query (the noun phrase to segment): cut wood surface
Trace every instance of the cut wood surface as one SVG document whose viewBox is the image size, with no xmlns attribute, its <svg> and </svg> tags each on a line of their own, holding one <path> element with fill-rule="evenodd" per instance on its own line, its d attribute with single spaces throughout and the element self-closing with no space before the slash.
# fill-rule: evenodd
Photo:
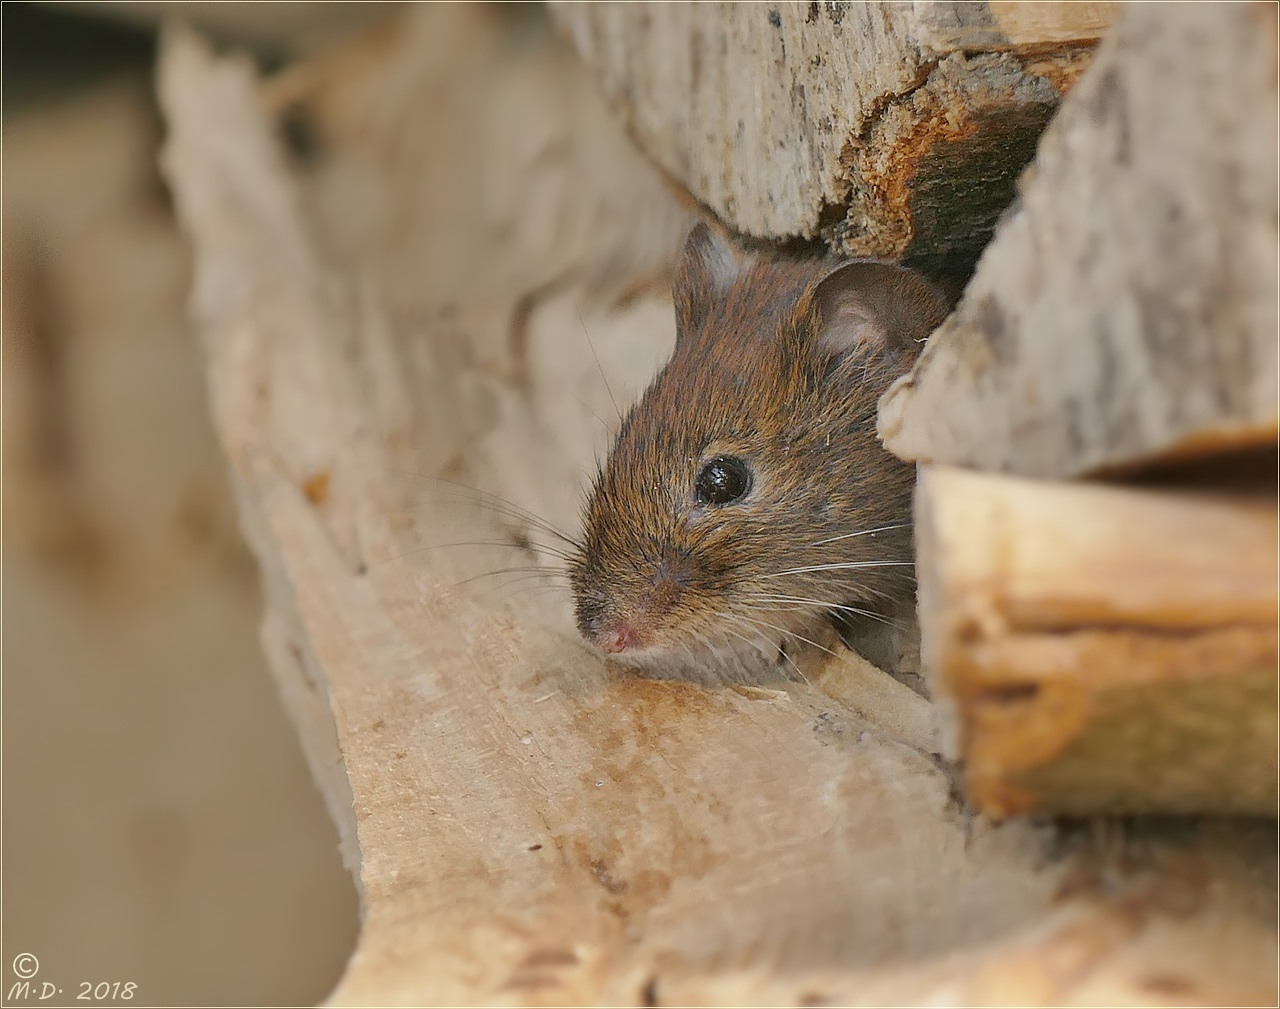
<svg viewBox="0 0 1280 1009">
<path fill-rule="evenodd" d="M 395 29 L 306 68 L 310 85 L 259 88 L 249 68 L 181 35 L 166 40 L 160 88 L 169 129 L 165 167 L 195 249 L 194 311 L 203 331 L 215 423 L 227 454 L 246 533 L 264 571 L 267 651 L 361 883 L 364 928 L 334 1004 L 799 1004 L 1268 1002 L 1276 997 L 1275 832 L 1267 825 L 1196 826 L 1126 837 L 1121 847 L 1026 822 L 988 823 L 956 806 L 927 701 L 855 656 L 799 655 L 809 679 L 644 679 L 608 665 L 579 643 L 564 595 L 506 589 L 475 575 L 538 564 L 532 552 L 501 547 L 539 540 L 535 525 L 456 483 L 501 495 L 572 531 L 581 483 L 607 436 L 601 421 L 641 391 L 675 337 L 663 280 L 688 219 L 608 116 L 572 55 L 521 8 L 410 6 Z M 323 155 L 303 173 L 290 172 L 262 109 L 285 93 L 323 141 Z"/>
<path fill-rule="evenodd" d="M 766 238 L 819 237 L 850 255 L 972 262 L 1013 194 L 1013 180 L 1033 154 L 1037 137 L 1114 15 L 1115 4 L 809 3 L 771 4 L 554 4 L 554 12 L 646 153 L 724 221 L 745 234 Z"/>
<path fill-rule="evenodd" d="M 1277 152 L 1276 7 L 1270 4 L 1210 5 L 1132 5 L 1044 136 L 1035 163 L 1022 181 L 1020 208 L 1006 220 L 988 247 L 957 311 L 931 338 L 912 373 L 888 391 L 881 402 L 880 430 L 889 449 L 906 458 L 1033 475 L 1069 476 L 1276 443 L 1279 401 L 1277 345 Z"/>
<path fill-rule="evenodd" d="M 922 649 L 936 686 L 955 702 L 968 794 L 982 810 L 997 815 L 1031 812 L 1068 814 L 1208 811 L 1273 816 L 1277 813 L 1277 625 L 1280 609 L 1277 593 L 1277 515 L 1275 495 L 1228 495 L 1043 482 L 943 468 L 922 469 L 917 500 Z"/>
</svg>

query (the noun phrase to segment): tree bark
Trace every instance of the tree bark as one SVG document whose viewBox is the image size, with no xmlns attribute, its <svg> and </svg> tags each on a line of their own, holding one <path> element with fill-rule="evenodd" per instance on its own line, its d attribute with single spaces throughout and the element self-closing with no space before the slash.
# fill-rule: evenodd
<svg viewBox="0 0 1280 1009">
<path fill-rule="evenodd" d="M 913 259 L 944 271 L 971 262 L 986 242 L 997 218 L 1013 197 L 1013 179 L 1034 153 L 1036 139 L 1113 17 L 1115 4 L 858 4 L 554 4 L 555 13 L 643 150 L 705 205 L 739 232 L 763 238 L 821 237 L 847 255 Z"/>
<path fill-rule="evenodd" d="M 1039 154 L 1021 183 L 1020 207 L 998 231 L 954 315 L 931 337 L 913 372 L 885 393 L 879 427 L 887 447 L 904 458 L 1055 478 L 1131 468 L 1276 443 L 1279 394 L 1277 374 L 1277 146 L 1276 7 L 1262 4 L 1194 5 L 1132 5 L 1041 141 Z"/>
</svg>

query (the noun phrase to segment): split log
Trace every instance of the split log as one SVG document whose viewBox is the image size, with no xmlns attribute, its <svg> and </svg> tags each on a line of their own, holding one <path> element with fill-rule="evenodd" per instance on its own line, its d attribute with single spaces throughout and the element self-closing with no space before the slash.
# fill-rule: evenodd
<svg viewBox="0 0 1280 1009">
<path fill-rule="evenodd" d="M 612 415 L 601 369 L 623 400 L 636 395 L 674 339 L 671 303 L 656 287 L 686 223 L 659 181 L 613 127 L 569 54 L 528 23 L 525 13 L 475 5 L 407 7 L 399 29 L 311 70 L 312 91 L 296 111 L 323 140 L 321 156 L 300 177 L 274 146 L 261 95 L 246 67 L 175 36 L 164 47 L 162 96 L 170 133 L 165 164 L 195 249 L 194 307 L 204 338 L 216 430 L 224 443 L 246 533 L 265 573 L 269 655 L 361 884 L 362 935 L 334 1004 L 1264 1002 L 1275 997 L 1274 831 L 1250 825 L 1146 839 L 1123 858 L 1024 822 L 995 825 L 964 815 L 932 753 L 932 712 L 917 694 L 851 658 L 817 658 L 809 683 L 651 680 L 620 674 L 578 644 L 564 601 L 542 595 L 503 598 L 467 579 L 510 562 L 475 542 L 537 537 L 479 506 L 457 507 L 437 483 L 404 477 L 407 470 L 477 484 L 572 528 L 580 467 L 591 465 L 593 412 Z M 435 487 L 408 513 L 398 510 L 406 491 Z"/>
<path fill-rule="evenodd" d="M 1020 205 L 988 247 L 957 311 L 931 338 L 913 371 L 882 398 L 880 428 L 887 447 L 905 458 L 1033 475 L 1072 476 L 1276 443 L 1278 408 L 1277 277 L 1278 273 L 1276 7 L 1269 4 L 1215 5 L 1132 5 L 1046 133 L 1036 160 L 1023 181 Z"/>
<path fill-rule="evenodd" d="M 765 238 L 820 237 L 848 255 L 908 258 L 944 270 L 973 262 L 1014 193 L 1013 180 L 1033 155 L 1037 138 L 1113 17 L 1115 4 L 809 3 L 771 4 L 554 4 L 559 19 L 645 152 L 711 210 L 741 233 Z"/>
<path fill-rule="evenodd" d="M 1275 497 L 1048 483 L 943 468 L 923 468 L 916 497 L 921 630 L 926 667 L 955 705 L 969 797 L 993 816 L 1030 812 L 1062 814 L 1208 812 L 1277 815 L 1277 514 Z"/>
</svg>

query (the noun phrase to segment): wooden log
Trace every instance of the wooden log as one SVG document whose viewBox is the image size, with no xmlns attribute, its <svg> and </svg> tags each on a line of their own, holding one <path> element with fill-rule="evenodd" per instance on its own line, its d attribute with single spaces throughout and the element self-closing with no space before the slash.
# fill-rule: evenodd
<svg viewBox="0 0 1280 1009">
<path fill-rule="evenodd" d="M 264 568 L 271 660 L 361 879 L 362 933 L 333 1004 L 840 1004 L 1160 1002 L 1173 990 L 1190 1000 L 1263 1002 L 1274 996 L 1273 831 L 1233 827 L 1218 841 L 1175 835 L 1119 859 L 1021 821 L 996 826 L 961 814 L 934 754 L 932 710 L 918 695 L 863 663 L 815 653 L 809 682 L 781 677 L 761 683 L 643 679 L 607 666 L 578 643 L 566 606 L 552 595 L 503 595 L 470 578 L 512 563 L 480 544 L 531 530 L 406 471 L 475 483 L 572 529 L 580 467 L 590 466 L 597 413 L 613 416 L 604 379 L 623 403 L 642 388 L 674 338 L 670 299 L 652 285 L 677 249 L 682 215 L 604 112 L 573 59 L 519 13 L 477 5 L 417 5 L 377 44 L 309 67 L 316 91 L 294 112 L 312 121 L 325 153 L 302 177 L 288 171 L 249 68 L 179 36 L 165 46 L 160 88 L 170 132 L 166 161 L 180 216 L 196 244 L 194 306 L 204 338 L 215 423 L 228 457 L 246 532 Z"/>
<path fill-rule="evenodd" d="M 1043 476 L 1070 476 L 1262 445 L 1274 447 L 1277 435 L 1277 161 L 1276 6 L 1259 4 L 1193 5 L 1132 5 L 1042 139 L 1038 157 L 1022 182 L 1020 208 L 1004 224 L 983 257 L 957 311 L 931 338 L 913 371 L 882 398 L 880 428 L 887 447 L 905 458 Z"/>
<path fill-rule="evenodd" d="M 921 471 L 917 499 L 921 629 L 926 667 L 955 705 L 968 793 L 981 810 L 997 816 L 1029 812 L 1072 814 L 1206 811 L 1276 816 L 1277 791 L 1277 515 L 1275 494 L 1216 494 L 1050 483 L 929 466 Z"/>
<path fill-rule="evenodd" d="M 1113 17 L 1115 4 L 785 3 L 771 4 L 554 4 L 554 11 L 644 151 L 710 209 L 740 232 L 764 238 L 821 237 L 849 255 L 909 258 L 939 266 L 972 262 L 1013 195 L 1012 181 L 1034 152 L 1036 139 Z"/>
</svg>

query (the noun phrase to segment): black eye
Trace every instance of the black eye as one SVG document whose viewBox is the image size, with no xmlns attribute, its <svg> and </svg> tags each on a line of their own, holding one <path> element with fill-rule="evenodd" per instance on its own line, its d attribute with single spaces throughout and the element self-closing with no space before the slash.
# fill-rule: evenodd
<svg viewBox="0 0 1280 1009">
<path fill-rule="evenodd" d="M 715 505 L 723 505 L 739 500 L 750 490 L 752 479 L 750 470 L 742 460 L 729 456 L 719 456 L 707 463 L 699 473 L 695 483 L 695 496 L 700 503 Z"/>
</svg>

